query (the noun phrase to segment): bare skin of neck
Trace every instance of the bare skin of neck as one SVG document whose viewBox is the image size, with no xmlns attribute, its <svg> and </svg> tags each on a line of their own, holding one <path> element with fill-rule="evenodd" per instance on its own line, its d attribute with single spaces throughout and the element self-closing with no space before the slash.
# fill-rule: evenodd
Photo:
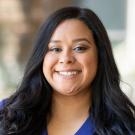
<svg viewBox="0 0 135 135">
<path fill-rule="evenodd" d="M 48 135 L 74 135 L 77 131 L 82 125 L 88 117 L 89 115 L 89 110 L 91 106 L 91 95 L 90 91 L 86 91 L 79 94 L 72 96 L 67 96 L 61 95 L 58 93 L 53 93 L 52 106 L 52 111 L 50 115 L 50 117 L 48 123 L 48 128 L 47 126 L 48 131 Z"/>
</svg>

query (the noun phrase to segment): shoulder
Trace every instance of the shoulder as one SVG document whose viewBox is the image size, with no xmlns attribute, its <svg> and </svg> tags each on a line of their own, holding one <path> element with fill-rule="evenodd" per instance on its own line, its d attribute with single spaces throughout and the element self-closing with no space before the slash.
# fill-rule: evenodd
<svg viewBox="0 0 135 135">
<path fill-rule="evenodd" d="M 6 103 L 6 99 L 2 99 L 4 100 L 0 100 L 0 110 L 3 109 Z"/>
<path fill-rule="evenodd" d="M 0 135 L 5 135 L 5 132 L 4 127 L 6 123 L 5 124 L 4 118 L 5 114 L 4 116 L 4 108 L 6 104 L 6 99 L 2 99 L 4 100 L 0 100 Z"/>
</svg>

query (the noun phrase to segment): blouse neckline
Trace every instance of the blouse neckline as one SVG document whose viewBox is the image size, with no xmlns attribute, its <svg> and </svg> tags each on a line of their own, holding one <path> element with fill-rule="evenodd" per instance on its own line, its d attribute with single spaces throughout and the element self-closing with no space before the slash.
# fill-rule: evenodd
<svg viewBox="0 0 135 135">
<path fill-rule="evenodd" d="M 92 118 L 89 116 L 84 122 L 82 125 L 77 131 L 74 135 L 93 135 L 94 130 L 94 126 Z M 47 128 L 43 133 L 42 135 L 48 135 L 47 130 Z"/>
</svg>

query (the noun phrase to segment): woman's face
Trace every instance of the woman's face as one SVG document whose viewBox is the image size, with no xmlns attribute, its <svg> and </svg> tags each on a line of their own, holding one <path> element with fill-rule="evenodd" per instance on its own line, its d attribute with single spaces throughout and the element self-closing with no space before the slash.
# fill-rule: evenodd
<svg viewBox="0 0 135 135">
<path fill-rule="evenodd" d="M 48 51 L 46 55 L 45 56 L 43 63 L 43 72 L 45 77 L 55 92 L 65 95 L 75 95 L 85 91 L 89 91 L 91 83 L 95 77 L 97 69 L 98 60 L 97 55 L 97 50 L 92 33 L 89 29 L 82 21 L 75 19 L 68 19 L 70 20 L 66 20 L 59 25 L 54 32 L 52 36 L 48 45 Z"/>
</svg>

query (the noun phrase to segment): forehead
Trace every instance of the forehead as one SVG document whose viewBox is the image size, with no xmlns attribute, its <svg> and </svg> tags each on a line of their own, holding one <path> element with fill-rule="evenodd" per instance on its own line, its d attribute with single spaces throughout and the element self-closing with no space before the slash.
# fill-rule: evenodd
<svg viewBox="0 0 135 135">
<path fill-rule="evenodd" d="M 59 24 L 53 33 L 52 38 L 56 38 L 65 36 L 69 36 L 74 38 L 75 37 L 88 37 L 86 38 L 92 37 L 92 32 L 84 22 L 78 19 L 68 19 Z"/>
</svg>

